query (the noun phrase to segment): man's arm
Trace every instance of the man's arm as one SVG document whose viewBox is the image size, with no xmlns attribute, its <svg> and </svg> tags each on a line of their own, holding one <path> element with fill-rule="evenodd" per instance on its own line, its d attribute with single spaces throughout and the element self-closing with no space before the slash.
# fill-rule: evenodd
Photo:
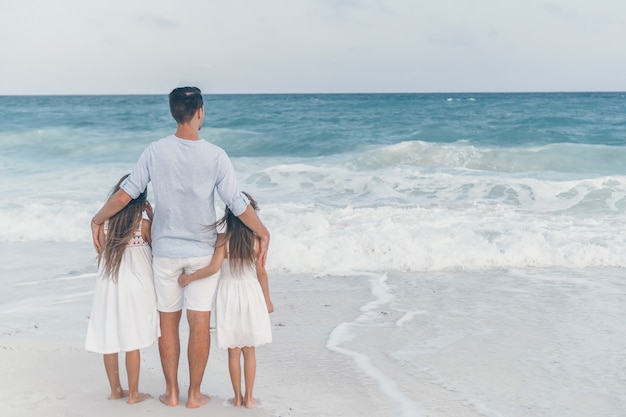
<svg viewBox="0 0 626 417">
<path fill-rule="evenodd" d="M 234 213 L 240 212 L 244 204 L 248 203 L 247 198 L 240 192 L 232 162 L 223 150 L 219 156 L 217 166 L 218 178 L 217 183 L 217 191 L 221 199 L 230 209 Z M 263 224 L 250 204 L 247 204 L 244 211 L 240 214 L 236 216 L 256 234 L 260 241 L 261 247 L 258 255 L 264 266 L 266 260 L 270 237 L 269 232 Z"/>
<path fill-rule="evenodd" d="M 265 263 L 269 246 L 270 236 L 269 232 L 263 224 L 250 204 L 249 204 L 243 213 L 238 216 L 239 219 L 255 233 L 260 243 L 260 250 L 258 256 L 261 260 L 263 267 Z"/>
<path fill-rule="evenodd" d="M 124 190 L 120 189 L 108 199 L 104 205 L 92 219 L 91 224 L 92 237 L 93 243 L 97 253 L 101 253 L 102 247 L 98 238 L 101 227 L 105 220 L 109 219 L 116 214 L 128 204 L 133 199 Z"/>
</svg>

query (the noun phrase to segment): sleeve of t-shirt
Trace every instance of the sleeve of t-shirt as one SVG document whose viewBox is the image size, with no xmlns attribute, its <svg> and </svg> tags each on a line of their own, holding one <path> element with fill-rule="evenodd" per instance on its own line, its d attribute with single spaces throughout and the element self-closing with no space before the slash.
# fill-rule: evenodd
<svg viewBox="0 0 626 417">
<path fill-rule="evenodd" d="M 235 216 L 241 215 L 246 209 L 249 203 L 248 199 L 239 189 L 235 172 L 230 159 L 223 151 L 217 159 L 217 168 L 218 172 L 216 186 L 219 195 L 222 200 L 228 207 Z"/>
<path fill-rule="evenodd" d="M 150 146 L 141 155 L 138 161 L 128 177 L 126 179 L 120 186 L 126 193 L 134 199 L 138 197 L 146 188 L 150 180 L 150 176 L 148 168 L 148 163 L 150 159 Z"/>
</svg>

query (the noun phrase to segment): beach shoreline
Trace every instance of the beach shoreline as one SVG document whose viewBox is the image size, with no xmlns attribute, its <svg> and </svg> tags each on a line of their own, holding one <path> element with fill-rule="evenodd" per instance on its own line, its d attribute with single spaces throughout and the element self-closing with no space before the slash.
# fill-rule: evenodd
<svg viewBox="0 0 626 417">
<path fill-rule="evenodd" d="M 108 388 L 101 355 L 84 351 L 84 340 L 96 277 L 94 252 L 88 243 L 40 243 L 27 250 L 19 246 L 0 255 L 6 285 L 0 308 L 0 415 L 11 417 L 32 416 L 58 417 L 91 415 L 95 417 L 145 415 L 181 417 L 201 413 L 224 416 L 302 417 L 375 415 L 379 417 L 528 417 L 546 416 L 573 417 L 615 417 L 626 406 L 625 379 L 620 374 L 620 353 L 626 343 L 624 296 L 626 289 L 621 268 L 504 269 L 453 271 L 368 273 L 340 276 L 304 274 L 270 271 L 270 288 L 276 311 L 271 315 L 273 342 L 257 348 L 257 375 L 254 394 L 261 402 L 253 411 L 229 406 L 226 402 L 232 395 L 225 351 L 217 348 L 213 330 L 211 351 L 201 390 L 214 398 L 199 411 L 185 409 L 188 372 L 185 354 L 188 329 L 184 319 L 181 324 L 180 407 L 167 408 L 157 400 L 165 388 L 156 344 L 142 351 L 140 390 L 154 397 L 135 406 L 107 399 Z M 15 266 L 26 264 L 33 250 L 41 251 L 43 264 L 21 269 Z M 71 251 L 77 256 L 71 270 L 59 255 Z"/>
<path fill-rule="evenodd" d="M 30 252 L 19 247 L 31 244 L 13 244 L 14 251 L 5 251 L 1 258 L 7 258 L 3 268 L 10 278 L 0 311 L 0 372 L 5 376 L 0 384 L 0 414 L 8 417 L 31 416 L 55 417 L 90 414 L 97 417 L 110 415 L 129 416 L 138 412 L 157 415 L 185 416 L 195 412 L 185 408 L 188 374 L 186 353 L 189 328 L 184 318 L 181 322 L 181 356 L 179 372 L 181 394 L 179 407 L 166 407 L 157 400 L 165 386 L 156 344 L 141 351 L 140 391 L 149 393 L 154 398 L 131 406 L 120 400 L 108 400 L 108 386 L 101 355 L 84 350 L 84 340 L 95 283 L 95 258 L 89 245 L 85 243 L 42 243 L 34 245 L 44 255 L 41 260 L 49 265 L 32 265 L 25 271 L 13 266 L 27 261 L 19 258 Z M 213 399 L 202 408 L 211 415 L 230 416 L 283 416 L 316 415 L 318 409 L 323 415 L 328 407 L 328 400 L 340 402 L 341 387 L 329 392 L 323 375 L 328 365 L 335 371 L 342 369 L 354 379 L 359 373 L 341 356 L 326 349 L 325 343 L 337 320 L 350 320 L 370 295 L 366 285 L 359 291 L 354 291 L 360 278 L 299 277 L 286 274 L 270 276 L 270 286 L 277 311 L 271 316 L 274 342 L 257 348 L 257 375 L 254 392 L 260 403 L 254 410 L 232 407 L 226 401 L 233 396 L 228 373 L 226 350 L 217 349 L 213 326 L 210 356 L 201 389 Z M 66 262 L 57 255 L 66 252 L 73 246 L 78 259 L 74 267 L 68 271 Z M 320 407 L 302 402 L 302 391 L 324 399 Z M 120 354 L 120 368 L 122 384 L 125 388 L 124 354 Z M 352 293 L 351 301 L 344 298 L 344 293 Z M 350 386 L 347 379 L 337 386 Z M 310 381 L 317 374 L 318 381 Z M 303 386 L 296 386 L 300 379 Z"/>
</svg>

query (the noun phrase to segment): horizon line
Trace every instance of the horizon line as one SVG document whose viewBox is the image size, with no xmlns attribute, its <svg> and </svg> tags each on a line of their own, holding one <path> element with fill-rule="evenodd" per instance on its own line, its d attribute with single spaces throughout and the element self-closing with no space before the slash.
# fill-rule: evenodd
<svg viewBox="0 0 626 417">
<path fill-rule="evenodd" d="M 250 95 L 354 95 L 414 95 L 439 94 L 443 95 L 448 94 L 454 95 L 467 94 L 560 94 L 619 93 L 626 93 L 624 90 L 550 90 L 542 91 L 538 90 L 534 91 L 511 90 L 509 91 L 405 91 L 383 91 L 361 92 L 279 92 L 275 93 L 261 92 L 207 92 L 203 91 L 202 95 L 212 96 L 241 95 L 239 96 Z M 30 93 L 4 94 L 0 93 L 0 97 L 59 97 L 82 96 L 166 96 L 170 93 L 165 93 L 42 93 Z"/>
</svg>

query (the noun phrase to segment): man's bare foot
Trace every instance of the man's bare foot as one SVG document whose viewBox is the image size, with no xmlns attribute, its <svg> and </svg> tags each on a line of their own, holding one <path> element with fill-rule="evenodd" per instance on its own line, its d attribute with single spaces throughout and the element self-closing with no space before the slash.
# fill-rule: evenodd
<svg viewBox="0 0 626 417">
<path fill-rule="evenodd" d="M 137 395 L 129 396 L 127 402 L 129 404 L 133 404 L 141 402 L 151 398 L 153 397 L 149 394 L 145 393 L 138 393 Z"/>
<path fill-rule="evenodd" d="M 109 399 L 111 400 L 120 399 L 128 397 L 129 393 L 127 390 L 124 390 L 120 388 L 116 390 L 111 392 Z"/>
<path fill-rule="evenodd" d="M 228 401 L 231 405 L 237 407 L 241 407 L 243 403 L 243 402 L 242 398 L 237 398 L 233 397 L 234 398 L 230 398 Z"/>
<path fill-rule="evenodd" d="M 179 402 L 178 395 L 173 394 L 169 395 L 167 394 L 163 394 L 159 396 L 159 400 L 164 404 L 172 407 L 177 406 Z"/>
<path fill-rule="evenodd" d="M 249 397 L 251 398 L 245 398 L 244 400 L 244 404 L 245 408 L 250 409 L 254 408 L 256 405 L 257 401 L 255 398 Z"/>
<path fill-rule="evenodd" d="M 211 398 L 210 396 L 201 393 L 195 394 L 191 394 L 190 392 L 187 404 L 187 408 L 198 408 L 208 403 Z"/>
</svg>

